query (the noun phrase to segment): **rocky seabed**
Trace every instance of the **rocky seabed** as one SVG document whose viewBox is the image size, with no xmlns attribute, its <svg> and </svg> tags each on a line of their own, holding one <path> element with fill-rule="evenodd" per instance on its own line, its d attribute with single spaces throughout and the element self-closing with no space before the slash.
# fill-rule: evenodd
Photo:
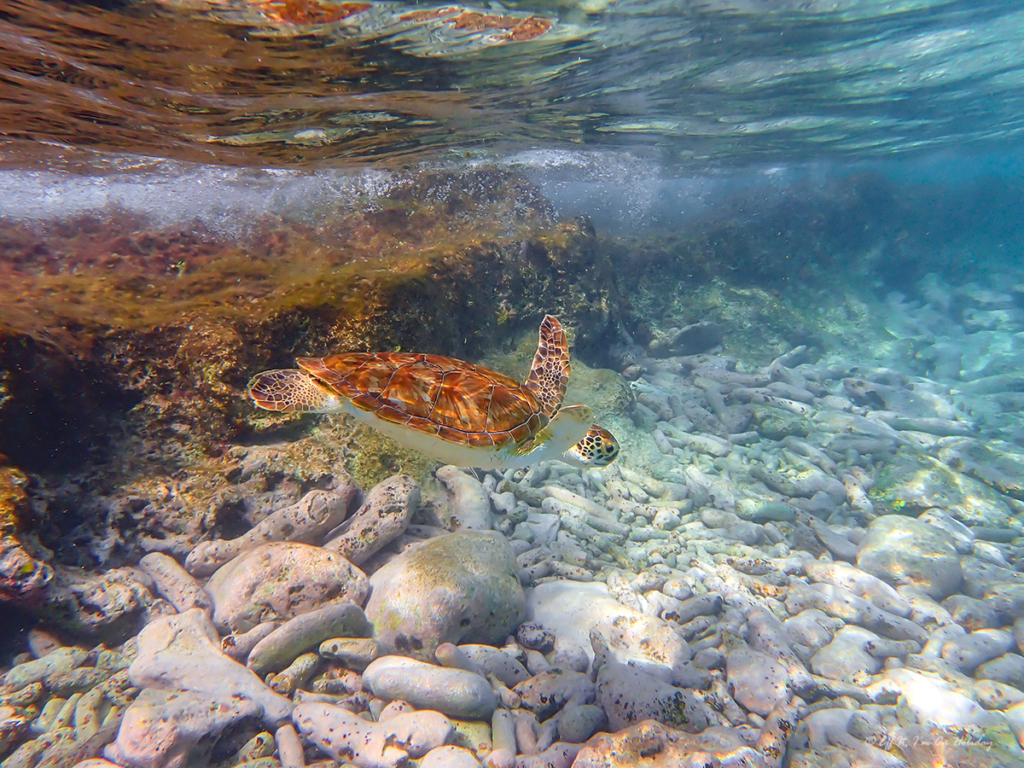
<svg viewBox="0 0 1024 768">
<path fill-rule="evenodd" d="M 555 463 L 484 475 L 444 466 L 424 488 L 408 476 L 394 476 L 363 493 L 344 477 L 271 510 L 241 538 L 202 542 L 183 559 L 152 551 L 134 568 L 118 570 L 111 583 L 131 581 L 145 605 L 145 626 L 116 648 L 67 646 L 40 629 L 2 679 L 2 768 L 74 766 L 81 768 L 273 767 L 592 768 L 619 766 L 862 768 L 1024 766 L 1024 583 L 1022 475 L 1010 444 L 980 437 L 976 414 L 993 412 L 981 399 L 1010 383 L 1006 376 L 964 388 L 887 369 L 810 362 L 801 347 L 758 369 L 719 354 L 679 355 L 672 338 L 662 341 L 657 356 L 635 349 L 622 364 L 638 398 L 635 419 L 656 446 L 644 473 L 621 466 L 580 471 Z M 251 447 L 242 463 L 250 475 L 270 463 L 273 450 Z"/>
</svg>

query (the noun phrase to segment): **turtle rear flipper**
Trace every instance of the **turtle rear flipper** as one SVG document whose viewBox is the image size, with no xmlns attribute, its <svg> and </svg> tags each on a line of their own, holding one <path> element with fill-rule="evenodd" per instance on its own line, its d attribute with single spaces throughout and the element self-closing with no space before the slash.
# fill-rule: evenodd
<svg viewBox="0 0 1024 768">
<path fill-rule="evenodd" d="M 323 413 L 338 411 L 342 405 L 336 396 L 329 392 L 310 375 L 298 369 L 277 369 L 263 372 L 252 378 L 247 387 L 248 394 L 257 406 L 266 410 L 280 412 Z"/>
</svg>

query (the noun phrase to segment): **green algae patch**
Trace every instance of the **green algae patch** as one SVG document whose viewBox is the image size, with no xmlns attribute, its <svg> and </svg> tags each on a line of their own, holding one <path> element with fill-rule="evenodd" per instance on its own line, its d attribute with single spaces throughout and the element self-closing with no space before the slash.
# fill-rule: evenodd
<svg viewBox="0 0 1024 768">
<path fill-rule="evenodd" d="M 1011 510 L 1002 496 L 987 485 L 955 471 L 934 458 L 901 448 L 892 460 L 883 465 L 876 483 L 870 492 L 870 498 L 881 511 L 888 510 L 895 514 L 916 516 L 930 508 L 939 508 L 968 525 L 1005 528 L 1009 526 L 1012 516 Z"/>
</svg>

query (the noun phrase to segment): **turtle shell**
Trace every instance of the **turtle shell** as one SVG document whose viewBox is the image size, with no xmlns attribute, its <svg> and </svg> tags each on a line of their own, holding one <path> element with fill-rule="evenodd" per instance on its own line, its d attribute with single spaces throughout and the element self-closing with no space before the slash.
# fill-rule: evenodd
<svg viewBox="0 0 1024 768">
<path fill-rule="evenodd" d="M 518 443 L 544 428 L 549 420 L 535 395 L 510 377 L 486 368 L 448 357 L 406 353 L 346 353 L 322 358 L 298 358 L 297 364 L 337 394 L 349 399 L 354 406 L 381 419 L 458 444 L 486 448 Z"/>
</svg>

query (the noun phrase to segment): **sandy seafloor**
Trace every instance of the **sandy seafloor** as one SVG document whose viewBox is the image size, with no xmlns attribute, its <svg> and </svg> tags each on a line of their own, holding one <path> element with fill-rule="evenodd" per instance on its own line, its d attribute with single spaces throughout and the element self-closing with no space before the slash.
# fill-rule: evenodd
<svg viewBox="0 0 1024 768">
<path fill-rule="evenodd" d="M 1024 482 L 1017 411 L 1024 396 L 1019 275 L 1009 272 L 987 282 L 952 286 L 930 273 L 914 286 L 916 299 L 894 293 L 864 309 L 884 331 L 857 344 L 794 348 L 766 364 L 730 353 L 730 328 L 711 322 L 663 329 L 642 346 L 627 336 L 612 353 L 622 378 L 577 365 L 567 401 L 591 402 L 622 445 L 622 459 L 607 468 L 576 469 L 554 461 L 507 472 L 443 468 L 419 480 L 400 474 L 363 489 L 343 473 L 302 468 L 312 445 L 347 434 L 347 422 L 329 417 L 294 439 L 231 448 L 235 467 L 220 483 L 255 527 L 239 526 L 237 537 L 201 543 L 182 558 L 153 549 L 137 566 L 109 569 L 97 588 L 104 610 L 142 610 L 141 630 L 102 645 L 61 632 L 59 623 L 31 628 L 6 665 L 0 715 L 4 767 L 154 768 L 204 766 L 533 767 L 660 766 L 921 766 L 1024 766 Z M 533 355 L 526 338 L 517 365 Z"/>
</svg>

